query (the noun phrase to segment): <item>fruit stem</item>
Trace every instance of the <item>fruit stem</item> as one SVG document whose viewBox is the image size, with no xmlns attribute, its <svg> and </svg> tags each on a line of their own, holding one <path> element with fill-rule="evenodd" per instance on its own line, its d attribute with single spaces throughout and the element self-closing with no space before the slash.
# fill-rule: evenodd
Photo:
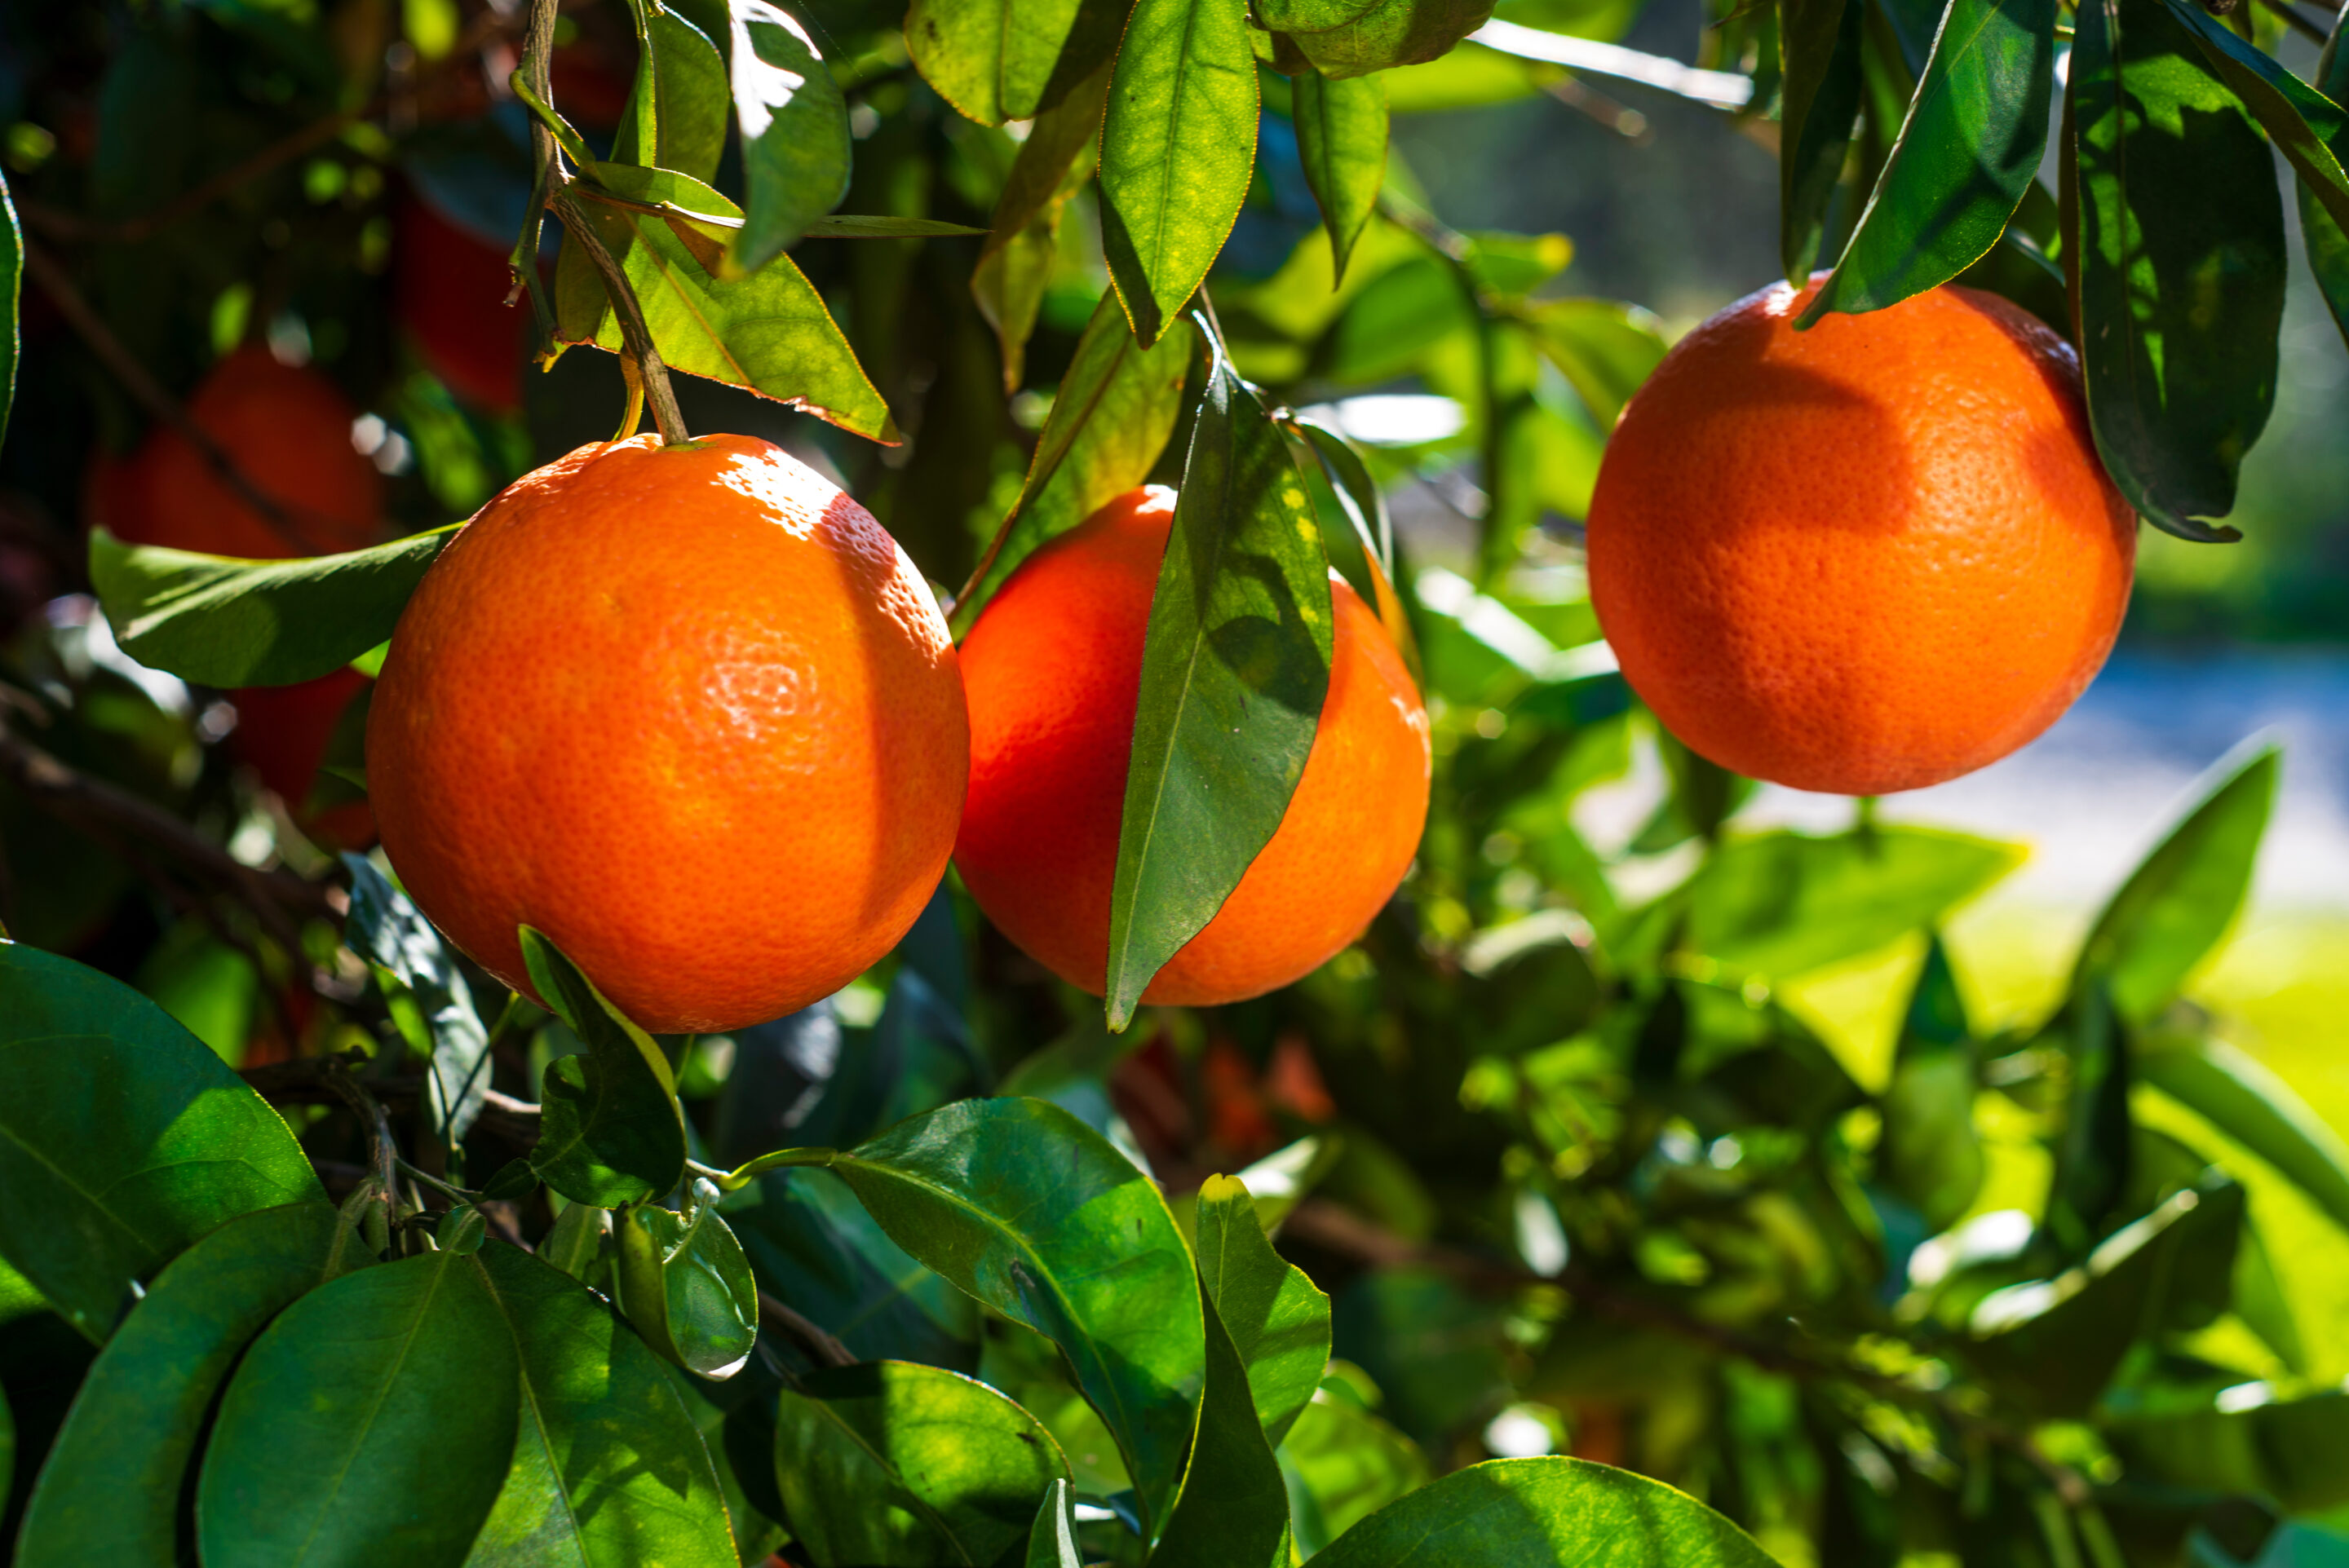
<svg viewBox="0 0 2349 1568">
<path fill-rule="evenodd" d="M 621 267 L 569 188 L 572 179 L 562 165 L 560 150 L 545 123 L 534 115 L 532 124 L 533 152 L 546 194 L 546 208 L 562 224 L 571 243 L 577 245 L 600 274 L 621 330 L 624 359 L 632 361 L 664 444 L 676 446 L 690 439 L 662 359 L 636 294 Z M 523 69 L 533 94 L 543 104 L 552 104 L 551 62 L 558 0 L 532 0 Z"/>
</svg>

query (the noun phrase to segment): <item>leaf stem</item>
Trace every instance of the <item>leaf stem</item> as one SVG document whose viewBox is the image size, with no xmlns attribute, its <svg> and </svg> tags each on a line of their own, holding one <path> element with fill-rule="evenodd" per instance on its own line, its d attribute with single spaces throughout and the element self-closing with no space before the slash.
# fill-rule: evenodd
<svg viewBox="0 0 2349 1568">
<path fill-rule="evenodd" d="M 841 1158 L 840 1150 L 829 1148 L 814 1147 L 780 1150 L 758 1157 L 729 1172 L 709 1172 L 709 1177 L 721 1190 L 731 1191 L 747 1185 L 760 1175 L 771 1170 L 798 1167 L 829 1167 Z"/>
</svg>

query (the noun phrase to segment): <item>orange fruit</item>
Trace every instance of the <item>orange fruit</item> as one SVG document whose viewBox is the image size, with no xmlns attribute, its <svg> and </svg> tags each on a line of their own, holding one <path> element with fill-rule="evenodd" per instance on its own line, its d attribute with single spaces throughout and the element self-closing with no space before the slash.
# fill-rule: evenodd
<svg viewBox="0 0 2349 1568">
<path fill-rule="evenodd" d="M 411 195 L 398 204 L 393 273 L 395 311 L 427 366 L 458 397 L 492 412 L 510 413 L 522 404 L 522 370 L 529 311 L 504 304 L 512 282 L 507 254 L 450 221 L 426 201 Z"/>
<path fill-rule="evenodd" d="M 451 940 L 509 985 L 531 995 L 516 932 L 525 923 L 545 932 L 623 1012 L 655 1032 L 719 1030 L 771 1019 L 831 994 L 885 954 L 911 924 L 943 873 L 964 795 L 968 741 L 957 660 L 931 592 L 895 542 L 857 502 L 767 441 L 724 434 L 667 449 L 649 435 L 585 447 L 519 480 L 485 506 L 430 567 L 398 622 L 371 707 L 366 747 L 370 794 L 385 849 L 418 904 Z"/>
<path fill-rule="evenodd" d="M 2095 455 L 2071 348 L 2039 321 L 1997 296 L 1948 285 L 1867 315 L 1832 315 L 1799 334 L 1792 323 L 1812 293 L 1778 284 L 1728 307 L 1678 343 L 1627 407 L 1606 450 L 1587 523 L 1591 601 L 1629 683 L 1669 729 L 1697 752 L 1734 771 L 1804 789 L 1865 795 L 1923 787 L 1984 767 L 2038 736 L 2070 706 L 2105 662 L 2120 624 L 2133 578 L 2136 521 Z"/>
<path fill-rule="evenodd" d="M 223 480 L 195 445 L 171 427 L 157 425 L 128 463 L 94 462 L 85 499 L 91 521 L 129 542 L 254 559 L 282 559 L 359 550 L 377 542 L 382 519 L 381 478 L 372 463 L 351 445 L 357 411 L 332 382 L 313 369 L 280 364 L 263 346 L 238 348 L 217 363 L 188 401 L 186 412 L 254 486 L 278 503 L 284 521 L 271 521 Z"/>
<path fill-rule="evenodd" d="M 969 892 L 1004 934 L 1056 975 L 1098 995 L 1104 987 L 1111 900 L 1147 617 L 1174 516 L 1174 492 L 1155 487 L 1127 493 L 1034 553 L 1004 584 L 964 640 L 962 664 L 971 720 L 971 781 L 955 858 Z M 1256 996 L 1304 976 L 1355 939 L 1397 886 L 1415 853 L 1428 800 L 1431 758 L 1428 726 L 1416 687 L 1376 616 L 1333 572 L 1334 652 L 1329 691 L 1309 758 L 1279 828 L 1213 920 L 1163 968 L 1143 994 L 1144 1002 L 1205 1006 Z"/>
</svg>

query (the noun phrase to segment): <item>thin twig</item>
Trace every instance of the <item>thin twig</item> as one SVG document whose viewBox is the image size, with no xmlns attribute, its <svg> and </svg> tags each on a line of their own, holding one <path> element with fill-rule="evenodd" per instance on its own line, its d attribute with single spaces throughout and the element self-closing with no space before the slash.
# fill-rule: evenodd
<svg viewBox="0 0 2349 1568">
<path fill-rule="evenodd" d="M 24 246 L 24 270 L 47 294 L 86 345 L 151 417 L 175 430 L 202 454 L 219 477 L 285 542 L 308 553 L 320 553 L 320 546 L 305 536 L 283 503 L 260 488 L 163 387 L 121 342 L 80 294 L 57 263 L 38 246 L 28 243 Z"/>
<path fill-rule="evenodd" d="M 761 1322 L 796 1340 L 818 1360 L 829 1366 L 843 1367 L 854 1364 L 857 1358 L 842 1342 L 764 1289 L 758 1291 Z"/>
<path fill-rule="evenodd" d="M 347 1055 L 336 1057 L 305 1057 L 243 1069 L 243 1080 L 266 1099 L 295 1101 L 316 1100 L 331 1090 L 331 1076 L 336 1064 L 366 1059 Z M 498 1132 L 519 1145 L 527 1145 L 539 1135 L 541 1106 L 491 1088 L 485 1089 L 478 1124 Z M 423 1077 L 383 1078 L 372 1085 L 375 1093 L 384 1101 L 405 1108 L 421 1100 L 428 1090 Z"/>
<path fill-rule="evenodd" d="M 353 1109 L 366 1133 L 373 1175 L 380 1191 L 387 1227 L 396 1217 L 397 1148 L 387 1109 L 357 1080 L 342 1057 L 324 1058 L 326 1084 Z"/>
</svg>

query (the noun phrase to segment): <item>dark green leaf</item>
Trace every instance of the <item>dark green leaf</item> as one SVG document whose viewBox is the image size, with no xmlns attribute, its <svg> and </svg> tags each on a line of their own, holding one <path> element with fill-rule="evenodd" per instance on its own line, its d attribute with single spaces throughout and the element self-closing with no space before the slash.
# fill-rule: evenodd
<svg viewBox="0 0 2349 1568">
<path fill-rule="evenodd" d="M 1232 1177 L 1210 1176 L 1197 1193 L 1195 1252 L 1200 1280 L 1244 1367 L 1267 1440 L 1277 1448 L 1318 1387 L 1330 1355 L 1330 1299 L 1300 1270 L 1279 1256 L 1266 1239 L 1248 1185 Z"/>
<path fill-rule="evenodd" d="M 1112 903 L 1105 995 L 1112 1027 L 1123 1027 L 1156 972 L 1213 918 L 1278 826 L 1311 748 L 1328 686 L 1333 632 L 1328 564 L 1306 492 L 1285 439 L 1219 356 L 1195 422 L 1176 511 L 1148 620 Z"/>
<path fill-rule="evenodd" d="M 741 1568 L 760 1568 L 790 1537 L 781 1520 L 782 1504 L 775 1485 L 773 1443 L 778 1391 L 783 1380 L 756 1360 L 745 1374 L 723 1384 L 709 1383 L 656 1359 L 696 1429 L 715 1470 Z"/>
<path fill-rule="evenodd" d="M 1388 113 L 1383 82 L 1374 75 L 1332 81 L 1309 72 L 1293 81 L 1292 118 L 1309 184 L 1322 214 L 1333 257 L 1333 286 L 1341 280 L 1351 251 L 1373 212 L 1384 179 L 1388 140 Z"/>
<path fill-rule="evenodd" d="M 1392 524 L 1385 500 L 1360 454 L 1340 436 L 1312 420 L 1299 418 L 1288 422 L 1292 434 L 1302 437 L 1311 454 L 1299 453 L 1299 461 L 1321 524 L 1320 532 L 1332 566 L 1377 613 L 1382 625 L 1416 678 L 1420 671 L 1420 655 L 1409 614 L 1393 584 Z"/>
<path fill-rule="evenodd" d="M 1668 347 L 1653 317 L 1639 307 L 1613 301 L 1578 298 L 1544 301 L 1529 308 L 1526 316 L 1536 344 L 1564 375 L 1602 430 L 1611 430 L 1624 406 L 1663 356 Z"/>
<path fill-rule="evenodd" d="M 390 972 L 413 998 L 429 1029 L 431 1051 L 424 1109 L 432 1132 L 450 1147 L 462 1139 L 481 1109 L 492 1065 L 488 1053 L 488 1033 L 475 1009 L 467 980 L 438 933 L 408 898 L 363 857 L 347 853 L 341 858 L 352 879 L 350 906 L 344 940 L 361 959 Z"/>
<path fill-rule="evenodd" d="M 1951 0 L 1905 122 L 1858 224 L 1832 273 L 1797 324 L 1807 326 L 1830 310 L 1856 313 L 1883 308 L 1951 281 L 1992 248 L 2037 171 L 2047 137 L 2057 6 L 2054 0 Z"/>
<path fill-rule="evenodd" d="M 1058 1106 L 1026 1099 L 957 1101 L 828 1161 L 898 1245 L 984 1304 L 1043 1334 L 1061 1346 L 1081 1388 L 1115 1436 L 1148 1520 L 1164 1520 L 1189 1446 L 1201 1383 L 1204 1333 L 1191 1258 L 1154 1185 L 1123 1155 Z"/>
<path fill-rule="evenodd" d="M 2120 1423 L 2113 1432 L 2114 1446 L 2134 1476 L 2142 1474 L 2147 1481 L 2215 1492 L 2233 1492 L 2266 1498 L 2293 1512 L 2318 1512 L 2349 1503 L 2349 1395 L 2336 1390 L 2230 1412 L 2209 1408 L 2189 1413 Z M 2327 1561 L 2317 1557 L 2262 1555 L 2259 1562 L 2282 1568 L 2288 1563 Z"/>
<path fill-rule="evenodd" d="M 735 1555 L 717 1478 L 699 1433 L 658 1361 L 595 1298 L 568 1275 L 504 1243 L 492 1243 L 472 1259 L 489 1296 L 502 1315 L 521 1367 L 519 1435 L 502 1488 L 465 1562 L 469 1568 L 533 1568 L 555 1562 L 585 1568 L 635 1568 L 638 1564 L 722 1565 Z"/>
<path fill-rule="evenodd" d="M 2284 1081 L 2257 1061 L 2220 1040 L 2198 1035 L 2179 1037 L 2157 1028 L 2143 1035 L 2133 1065 L 2138 1078 L 2171 1097 L 2293 1181 L 2335 1224 L 2349 1232 L 2349 1147 Z"/>
<path fill-rule="evenodd" d="M 532 1154 L 533 1165 L 548 1184 L 575 1202 L 614 1207 L 669 1191 L 683 1172 L 687 1152 L 681 1115 L 667 1059 L 651 1037 L 616 1010 L 544 934 L 526 926 L 519 932 L 523 953 L 537 994 L 587 1046 L 586 1053 L 557 1058 L 545 1073 L 541 1140 Z"/>
<path fill-rule="evenodd" d="M 22 283 L 23 237 L 13 198 L 4 177 L 0 177 L 0 223 L 5 223 L 5 235 L 0 235 L 0 297 L 4 297 L 6 320 L 5 338 L 0 338 L 0 438 L 5 438 L 8 417 L 13 402 L 20 348 L 19 317 Z M 0 1410 L 0 1419 L 5 1419 L 5 1410 Z"/>
<path fill-rule="evenodd" d="M 590 199 L 578 206 L 622 267 L 643 305 L 648 328 L 670 369 L 726 383 L 790 405 L 868 438 L 894 443 L 898 434 L 886 405 L 870 382 L 821 296 L 789 258 L 778 255 L 750 276 L 721 280 L 712 275 L 720 234 L 731 233 L 738 247 L 750 230 L 728 226 L 743 218 L 740 210 L 704 186 L 692 196 L 714 207 L 690 209 L 716 222 L 696 223 L 678 217 L 636 213 Z M 616 354 L 623 341 L 599 275 L 576 245 L 565 247 L 556 279 L 558 334 L 565 343 L 592 343 Z M 596 165 L 599 176 L 624 166 Z"/>
<path fill-rule="evenodd" d="M 20 944 L 0 945 L 0 1256 L 28 1278 L 62 1316 L 95 1342 L 107 1339 L 134 1287 L 198 1237 L 250 1211 L 324 1199 L 307 1159 L 280 1117 L 214 1054 L 143 995 L 90 968 Z"/>
<path fill-rule="evenodd" d="M 614 138 L 615 161 L 665 168 L 705 181 L 714 177 L 725 143 L 729 91 L 727 66 L 714 43 L 688 18 L 657 5 L 636 7 L 640 59 L 632 93 Z"/>
<path fill-rule="evenodd" d="M 1863 0 L 1780 0 L 1780 38 L 1784 56 L 1781 140 L 1781 258 L 1786 278 L 1800 288 L 1820 253 L 1829 209 L 1851 139 L 1863 90 L 1861 51 Z"/>
<path fill-rule="evenodd" d="M 1219 1315 L 1203 1273 L 1200 1288 L 1206 1327 L 1206 1376 L 1197 1429 L 1179 1499 L 1150 1560 L 1160 1568 L 1288 1568 L 1289 1507 L 1285 1480 L 1258 1415 L 1248 1367 Z M 1235 1294 L 1246 1295 L 1248 1288 L 1233 1280 Z M 1251 1210 L 1238 1222 L 1254 1227 Z M 1244 1187 L 1237 1204 L 1249 1211 Z"/>
<path fill-rule="evenodd" d="M 714 1193 L 698 1194 L 686 1214 L 652 1205 L 631 1206 L 614 1216 L 618 1243 L 617 1302 L 634 1327 L 656 1351 L 700 1376 L 722 1381 L 741 1369 L 756 1341 L 759 1319 L 757 1288 L 740 1244 L 713 1207 Z"/>
<path fill-rule="evenodd" d="M 1024 1568 L 1084 1568 L 1076 1540 L 1072 1501 L 1069 1480 L 1055 1477 L 1031 1525 Z"/>
<path fill-rule="evenodd" d="M 306 1295 L 274 1321 L 248 1351 L 225 1393 L 202 1467 L 197 1494 L 198 1548 L 207 1568 L 298 1568 L 309 1564 L 396 1562 L 408 1568 L 460 1565 L 496 1500 L 515 1447 L 520 1379 L 514 1340 L 475 1260 L 433 1252 L 347 1275 Z"/>
<path fill-rule="evenodd" d="M 1972 1119 L 1978 1067 L 1963 1006 L 1944 946 L 1937 933 L 1928 945 L 1925 961 L 1909 1004 L 1896 1049 L 1893 1078 L 1882 1099 L 1883 1128 L 1878 1149 L 1877 1179 L 1918 1211 L 1929 1233 L 1938 1233 L 1966 1214 L 1982 1185 L 1985 1161 Z"/>
<path fill-rule="evenodd" d="M 1394 1500 L 1425 1485 L 1432 1476 L 1425 1458 L 1413 1440 L 1360 1405 L 1348 1390 L 1319 1394 L 1304 1409 L 1278 1451 L 1293 1505 L 1293 1527 L 1297 1549 L 1306 1556 L 1321 1551 L 1350 1527 Z"/>
<path fill-rule="evenodd" d="M 1145 349 L 1137 343 L 1113 302 L 1104 297 L 1085 328 L 1045 423 L 1019 496 L 954 607 L 949 624 L 958 637 L 967 634 L 989 599 L 1023 561 L 1045 542 L 1080 524 L 1108 501 L 1143 483 L 1165 447 L 1177 418 L 1185 376 L 1194 341 L 1188 323 L 1179 323 L 1154 347 Z"/>
<path fill-rule="evenodd" d="M 1034 1417 L 1000 1393 L 962 1374 L 905 1361 L 886 1360 L 817 1370 L 781 1394 L 775 1450 L 777 1475 L 793 1538 L 818 1568 L 912 1568 L 1015 1562 L 1021 1556 L 1040 1504 L 1070 1471 L 1058 1445 Z"/>
<path fill-rule="evenodd" d="M 2304 181 L 2298 186 L 2297 196 L 2307 257 L 2321 291 L 2345 340 L 2349 340 L 2349 229 L 2335 219 L 2313 187 Z M 2337 105 L 2349 97 L 2349 49 L 2343 48 L 2343 35 L 2349 20 L 2338 21 L 2320 55 L 2313 76 L 2315 86 Z"/>
<path fill-rule="evenodd" d="M 1449 1475 L 1364 1519 L 1313 1561 L 1326 1568 L 1444 1568 L 1473 1563 L 1483 1568 L 1547 1568 L 1603 1553 L 1607 1568 L 1772 1568 L 1772 1561 L 1735 1525 L 1680 1491 L 1630 1472 L 1578 1460 L 1552 1458 L 1488 1461 Z"/>
<path fill-rule="evenodd" d="M 90 577 L 120 645 L 140 662 L 200 684 L 222 687 L 289 685 L 327 675 L 388 639 L 411 593 L 455 529 L 454 525 L 362 552 L 296 560 L 249 561 L 120 542 L 100 528 L 90 534 Z"/>
<path fill-rule="evenodd" d="M 787 11 L 767 0 L 730 0 L 731 39 L 728 49 L 736 116 L 741 131 L 746 199 L 743 226 L 724 257 L 724 276 L 732 281 L 761 271 L 803 234 L 813 221 L 834 209 L 846 193 L 851 170 L 851 142 L 844 99 L 808 32 Z"/>
<path fill-rule="evenodd" d="M 2243 39 L 2197 5 L 2165 0 L 2171 15 L 2189 33 L 2212 71 L 2249 110 L 2297 173 L 2302 190 L 2312 193 L 2338 224 L 2349 222 L 2349 181 L 2336 148 L 2349 146 L 2349 117 L 2336 102 L 2300 79 L 2270 55 Z"/>
<path fill-rule="evenodd" d="M 1256 64 L 1243 7 L 1213 0 L 1137 0 L 1120 47 L 1107 106 L 1101 155 L 1102 239 L 1113 287 L 1138 339 L 1144 347 L 1156 344 L 1202 283 L 1238 215 L 1250 182 L 1257 135 L 1258 98 Z"/>
<path fill-rule="evenodd" d="M 2054 1168 L 2042 1227 L 2066 1258 L 2081 1258 L 2127 1211 L 2120 1207 L 2130 1192 L 2137 1136 L 2129 1097 L 2133 1077 L 2128 1036 L 2113 1011 L 2108 990 L 2099 984 L 2071 1001 L 2050 1030 L 2068 1060 L 2068 1095 L 2060 1132 L 2054 1143 Z"/>
<path fill-rule="evenodd" d="M 2265 424 L 2273 398 L 2285 272 L 2282 211 L 2271 153 L 2240 103 L 2210 72 L 2190 36 L 2158 0 L 2100 0 L 2079 12 L 2068 79 L 2077 151 L 2077 201 L 2064 251 L 2078 257 L 2079 336 L 2088 405 L 2098 449 L 2115 483 L 2145 519 L 2181 537 L 2213 542 L 2239 536 L 2199 521 L 2232 511 L 2239 467 Z"/>
<path fill-rule="evenodd" d="M 999 337 L 1006 391 L 1016 391 L 1024 377 L 1026 343 L 1032 332 L 1055 262 L 1060 225 L 1068 201 L 1093 173 L 1114 56 L 1103 51 L 1094 67 L 1056 104 L 1038 115 L 1014 159 L 993 212 L 991 231 L 972 279 L 973 298 Z"/>
<path fill-rule="evenodd" d="M 536 1254 L 551 1265 L 577 1279 L 588 1282 L 599 1260 L 609 1211 L 596 1205 L 573 1202 L 565 1205 L 544 1240 L 538 1246 Z"/>
<path fill-rule="evenodd" d="M 104 1562 L 169 1563 L 174 1561 L 182 1480 L 215 1395 L 244 1348 L 276 1314 L 318 1285 L 374 1261 L 332 1206 L 314 1202 L 242 1215 L 201 1239 L 164 1270 L 95 1362 L 57 1438 L 29 1502 L 16 1557 L 26 1568 L 70 1568 Z"/>
<path fill-rule="evenodd" d="M 2071 993 L 2076 998 L 2102 982 L 2122 1020 L 2142 1026 L 2160 1012 L 2230 926 L 2244 902 L 2278 784 L 2282 752 L 2272 744 L 2260 747 L 2220 772 L 2197 804 L 2149 854 L 2102 911 L 2082 946 L 2072 977 Z"/>
<path fill-rule="evenodd" d="M 988 126 L 1036 118 L 1079 10 L 1078 0 L 914 0 L 903 23 L 906 46 L 926 80 L 966 118 Z"/>
</svg>

